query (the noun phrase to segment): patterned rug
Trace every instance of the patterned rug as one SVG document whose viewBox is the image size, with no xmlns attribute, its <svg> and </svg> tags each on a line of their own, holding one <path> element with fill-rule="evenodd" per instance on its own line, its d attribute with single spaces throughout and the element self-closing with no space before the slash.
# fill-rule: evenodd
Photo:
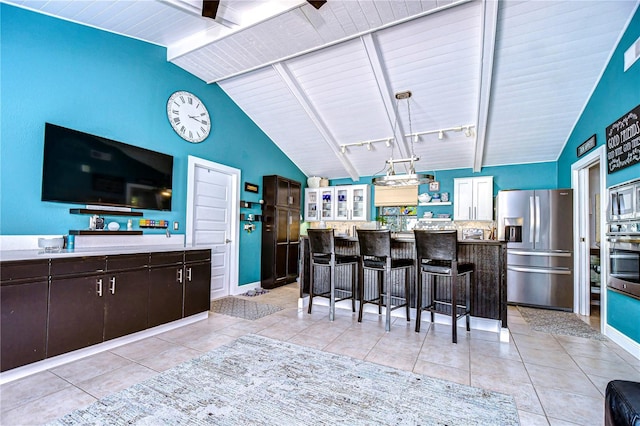
<svg viewBox="0 0 640 426">
<path fill-rule="evenodd" d="M 260 303 L 234 297 L 227 297 L 215 300 L 211 302 L 210 310 L 214 312 L 250 320 L 255 320 L 282 310 L 283 308 L 279 306 Z"/>
<path fill-rule="evenodd" d="M 608 339 L 579 318 L 574 313 L 554 310 L 529 308 L 518 306 L 518 309 L 524 318 L 533 330 L 556 335 L 565 335 L 592 339 L 604 341 Z"/>
<path fill-rule="evenodd" d="M 83 424 L 102 425 L 205 425 L 328 425 L 332 424 L 363 425 L 518 425 L 519 420 L 513 397 L 507 395 L 437 379 L 256 335 L 247 335 L 231 343 L 162 373 L 141 383 L 107 397 L 51 423 L 58 426 Z"/>
</svg>

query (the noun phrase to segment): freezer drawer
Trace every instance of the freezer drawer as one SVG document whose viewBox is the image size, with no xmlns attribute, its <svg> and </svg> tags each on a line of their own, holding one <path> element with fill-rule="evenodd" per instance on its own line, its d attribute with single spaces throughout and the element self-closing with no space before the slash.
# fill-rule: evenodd
<svg viewBox="0 0 640 426">
<path fill-rule="evenodd" d="M 544 307 L 567 310 L 573 310 L 573 279 L 571 269 L 560 268 L 552 269 L 531 267 L 513 266 L 507 266 L 507 298 L 509 303 Z"/>
<path fill-rule="evenodd" d="M 507 265 L 520 266 L 530 266 L 544 268 L 562 268 L 571 269 L 573 266 L 572 252 L 546 251 L 530 251 L 514 249 L 507 249 Z"/>
</svg>

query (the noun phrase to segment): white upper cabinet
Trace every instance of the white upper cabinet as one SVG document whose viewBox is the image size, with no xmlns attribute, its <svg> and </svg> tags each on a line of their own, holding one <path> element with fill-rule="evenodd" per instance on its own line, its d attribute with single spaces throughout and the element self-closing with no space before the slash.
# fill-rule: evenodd
<svg viewBox="0 0 640 426">
<path fill-rule="evenodd" d="M 305 189 L 305 203 L 304 220 L 309 222 L 320 221 L 365 221 L 369 220 L 370 192 L 369 185 L 364 184 L 362 185 L 351 185 L 311 188 Z"/>
<path fill-rule="evenodd" d="M 305 221 L 328 221 L 335 220 L 335 194 L 334 187 L 322 187 L 318 188 L 305 188 Z"/>
<path fill-rule="evenodd" d="M 369 185 L 364 184 L 362 185 L 354 185 L 338 186 L 334 187 L 336 202 L 335 220 L 340 221 L 365 221 L 369 220 L 369 192 L 370 194 Z"/>
<path fill-rule="evenodd" d="M 454 220 L 466 220 L 489 221 L 493 220 L 493 176 L 482 176 L 484 177 L 462 178 L 458 178 L 454 179 Z"/>
</svg>

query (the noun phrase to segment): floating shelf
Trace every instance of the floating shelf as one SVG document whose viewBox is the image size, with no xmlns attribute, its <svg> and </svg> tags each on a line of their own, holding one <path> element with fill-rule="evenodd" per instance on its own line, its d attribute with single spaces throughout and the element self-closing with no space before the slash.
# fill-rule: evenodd
<svg viewBox="0 0 640 426">
<path fill-rule="evenodd" d="M 139 217 L 143 216 L 143 212 L 132 211 L 128 212 L 124 211 L 102 210 L 95 209 L 77 208 L 73 208 L 69 210 L 71 214 L 88 214 L 92 215 L 115 216 L 132 216 Z"/>
<path fill-rule="evenodd" d="M 260 222 L 262 221 L 262 215 L 258 215 L 254 214 L 253 216 L 253 220 L 249 221 L 248 216 L 250 214 L 241 213 L 240 215 L 240 219 L 241 221 Z"/>
<path fill-rule="evenodd" d="M 123 230 L 114 231 L 104 230 L 70 230 L 68 235 L 98 235 L 102 236 L 111 235 L 143 235 L 143 232 L 138 230 L 133 231 Z"/>
<path fill-rule="evenodd" d="M 255 208 L 260 207 L 261 209 L 263 205 L 264 204 L 259 202 L 253 201 L 247 201 L 241 200 L 240 203 L 240 208 Z"/>
<path fill-rule="evenodd" d="M 452 205 L 452 202 L 448 201 L 449 202 L 433 202 L 423 203 L 419 203 L 418 206 L 448 206 Z"/>
</svg>

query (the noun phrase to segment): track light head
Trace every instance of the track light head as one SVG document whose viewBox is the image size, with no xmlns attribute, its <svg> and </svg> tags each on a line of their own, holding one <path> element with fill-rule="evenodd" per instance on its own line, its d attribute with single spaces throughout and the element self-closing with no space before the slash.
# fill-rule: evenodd
<svg viewBox="0 0 640 426">
<path fill-rule="evenodd" d="M 442 130 L 441 129 L 438 133 L 438 139 L 441 140 L 444 138 L 444 131 Z"/>
<path fill-rule="evenodd" d="M 340 149 L 342 154 L 345 154 L 346 152 L 346 146 L 344 145 L 342 145 Z"/>
<path fill-rule="evenodd" d="M 467 126 L 464 131 L 464 133 L 466 137 L 470 137 L 471 135 L 471 130 L 469 126 Z"/>
</svg>

